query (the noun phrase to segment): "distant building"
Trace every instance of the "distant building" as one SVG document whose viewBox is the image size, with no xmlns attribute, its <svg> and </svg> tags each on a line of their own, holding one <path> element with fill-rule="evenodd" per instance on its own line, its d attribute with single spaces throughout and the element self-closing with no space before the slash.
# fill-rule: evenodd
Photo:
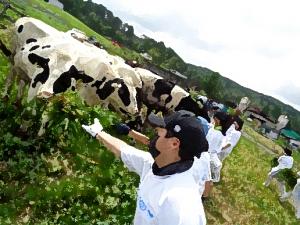
<svg viewBox="0 0 300 225">
<path fill-rule="evenodd" d="M 282 129 L 287 125 L 289 121 L 287 116 L 285 115 L 280 115 L 278 119 L 278 121 L 276 125 L 276 130 L 278 130 L 278 131 Z"/>
<path fill-rule="evenodd" d="M 285 137 L 292 140 L 300 141 L 300 133 L 299 135 L 296 131 L 289 129 L 282 129 L 280 134 Z"/>
<path fill-rule="evenodd" d="M 300 148 L 300 141 L 294 140 L 291 139 L 290 141 L 290 145 L 294 148 Z"/>
<path fill-rule="evenodd" d="M 144 58 L 149 61 L 152 61 L 152 59 L 151 55 L 150 55 L 147 53 L 140 53 L 140 55 Z"/>
<path fill-rule="evenodd" d="M 256 107 L 251 107 L 253 108 L 248 108 L 245 113 L 245 115 L 253 120 L 255 120 L 259 123 L 258 124 L 257 128 L 259 128 L 263 123 L 265 128 L 266 127 L 270 129 L 270 130 L 275 129 L 276 125 L 275 121 L 274 121 L 264 113 L 258 108 Z"/>
<path fill-rule="evenodd" d="M 240 102 L 238 106 L 238 109 L 242 112 L 244 112 L 248 107 L 250 103 L 250 101 L 248 97 L 243 97 Z"/>
<path fill-rule="evenodd" d="M 179 85 L 186 86 L 187 84 L 187 77 L 184 75 L 175 70 L 168 70 L 161 67 L 155 65 L 150 62 L 146 63 L 142 66 L 142 67 L 162 77 Z"/>
<path fill-rule="evenodd" d="M 273 129 L 273 130 L 268 131 L 270 132 L 266 132 L 266 136 L 271 139 L 273 139 L 273 140 L 278 138 L 279 134 L 279 132 L 277 130 Z"/>
<path fill-rule="evenodd" d="M 187 79 L 187 76 L 184 75 L 175 70 L 171 69 L 169 71 L 174 74 L 174 75 L 179 77 L 183 79 Z"/>
<path fill-rule="evenodd" d="M 47 2 L 61 9 L 65 8 L 64 7 L 64 5 L 60 2 L 57 0 L 50 0 Z"/>
<path fill-rule="evenodd" d="M 299 135 L 296 131 L 289 129 L 282 129 L 280 133 L 280 135 L 284 137 L 288 140 L 290 145 L 295 148 L 299 148 L 300 146 L 300 133 Z"/>
</svg>

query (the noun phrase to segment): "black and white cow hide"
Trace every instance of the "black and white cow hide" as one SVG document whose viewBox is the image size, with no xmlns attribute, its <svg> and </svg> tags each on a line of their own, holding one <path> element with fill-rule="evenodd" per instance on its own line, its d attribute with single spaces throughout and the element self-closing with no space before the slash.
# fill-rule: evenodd
<svg viewBox="0 0 300 225">
<path fill-rule="evenodd" d="M 206 111 L 201 108 L 197 102 L 193 100 L 189 93 L 179 86 L 174 83 L 163 78 L 147 70 L 140 68 L 136 68 L 137 73 L 139 74 L 141 78 L 143 83 L 142 92 L 142 102 L 147 106 L 148 110 L 147 114 L 149 115 L 153 110 L 157 112 L 161 112 L 166 115 L 171 112 L 181 110 L 187 110 L 193 112 L 195 115 L 205 117 L 203 118 L 208 118 Z"/>
<path fill-rule="evenodd" d="M 117 111 L 131 115 L 136 115 L 139 111 L 136 98 L 137 94 L 137 88 L 141 88 L 141 81 L 132 68 L 126 64 L 120 57 L 111 56 L 104 50 L 98 48 L 88 43 L 78 41 L 71 36 L 70 33 L 63 33 L 36 19 L 26 17 L 19 19 L 16 23 L 16 47 L 16 54 L 14 58 L 15 66 L 23 69 L 31 80 L 28 96 L 28 101 L 37 96 L 47 98 L 55 94 L 62 93 L 69 89 L 77 90 L 86 102 L 90 105 L 100 104 L 105 105 L 111 104 Z"/>
<path fill-rule="evenodd" d="M 55 94 L 62 93 L 70 89 L 78 91 L 81 97 L 90 105 L 96 105 L 111 106 L 117 111 L 129 116 L 134 116 L 141 115 L 142 103 L 148 107 L 148 114 L 152 111 L 160 111 L 164 114 L 183 109 L 188 110 L 196 114 L 206 118 L 207 114 L 191 97 L 188 92 L 177 85 L 160 77 L 149 71 L 141 68 L 133 68 L 126 64 L 122 58 L 108 54 L 106 51 L 84 41 L 80 41 L 72 37 L 72 32 L 61 32 L 46 24 L 33 18 L 25 17 L 19 19 L 15 25 L 15 43 L 14 68 L 26 75 L 30 81 L 30 85 L 28 93 L 28 100 L 38 97 L 48 98 Z"/>
</svg>

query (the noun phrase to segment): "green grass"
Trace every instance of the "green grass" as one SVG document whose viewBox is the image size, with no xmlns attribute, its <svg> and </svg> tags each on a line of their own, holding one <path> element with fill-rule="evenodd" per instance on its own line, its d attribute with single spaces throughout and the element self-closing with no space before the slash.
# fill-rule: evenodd
<svg viewBox="0 0 300 225">
<path fill-rule="evenodd" d="M 138 182 L 137 176 L 128 172 L 118 160 L 101 145 L 82 130 L 81 124 L 91 123 L 94 117 L 99 118 L 105 129 L 111 132 L 111 125 L 119 121 L 115 113 L 95 107 L 89 107 L 82 103 L 81 99 L 74 93 L 67 93 L 62 96 L 56 96 L 47 102 L 35 101 L 28 103 L 23 102 L 23 107 L 17 108 L 10 102 L 0 102 L 0 116 L 5 119 L 1 120 L 0 127 L 0 224 L 72 224 L 76 221 L 80 224 L 94 224 L 106 221 L 109 224 L 128 224 L 132 221 L 135 204 L 135 187 Z M 50 121 L 45 134 L 37 138 L 37 133 L 41 124 L 41 116 L 47 110 Z M 19 127 L 27 125 L 27 129 L 23 130 Z M 32 114 L 33 110 L 37 113 Z"/>
<path fill-rule="evenodd" d="M 275 142 L 273 140 L 269 139 L 266 137 L 262 135 L 257 132 L 251 127 L 253 125 L 246 122 L 244 127 L 244 131 L 252 137 L 252 138 L 255 142 L 260 144 L 266 148 L 270 150 L 276 154 L 280 154 L 283 152 L 283 148 Z"/>
<path fill-rule="evenodd" d="M 204 204 L 207 214 L 208 220 L 208 224 L 249 224 L 253 225 L 270 224 L 274 225 L 289 224 L 297 224 L 300 222 L 295 219 L 293 208 L 288 202 L 282 203 L 279 201 L 277 187 L 274 182 L 267 188 L 262 185 L 270 168 L 270 161 L 273 157 L 259 148 L 256 144 L 242 137 L 239 143 L 230 156 L 225 159 L 222 170 L 222 176 L 220 184 L 215 185 L 212 194 L 211 199 Z"/>
<path fill-rule="evenodd" d="M 137 53 L 124 47 L 120 48 L 113 45 L 110 40 L 100 34 L 97 33 L 84 24 L 82 21 L 80 21 L 68 13 L 52 5 L 47 3 L 42 0 L 14 0 L 10 1 L 16 6 L 18 6 L 19 11 L 29 16 L 43 21 L 59 30 L 64 32 L 73 28 L 76 28 L 83 31 L 89 36 L 95 36 L 96 38 L 104 47 L 109 53 L 115 55 L 119 55 L 127 59 L 135 59 L 140 58 L 140 55 Z M 13 11 L 7 10 L 8 14 L 15 20 L 18 16 Z M 6 24 L 11 25 L 12 24 L 4 20 Z"/>
</svg>

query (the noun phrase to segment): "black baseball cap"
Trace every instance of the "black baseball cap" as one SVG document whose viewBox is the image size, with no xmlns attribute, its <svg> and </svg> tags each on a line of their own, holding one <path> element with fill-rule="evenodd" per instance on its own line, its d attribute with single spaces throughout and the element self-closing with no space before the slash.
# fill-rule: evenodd
<svg viewBox="0 0 300 225">
<path fill-rule="evenodd" d="M 149 122 L 152 126 L 164 128 L 172 134 L 171 136 L 176 137 L 180 140 L 180 146 L 179 155 L 181 158 L 181 160 L 186 160 L 193 159 L 195 155 L 198 159 L 200 157 L 202 152 L 208 151 L 208 144 L 201 124 L 194 114 L 185 110 L 181 110 L 164 117 L 160 117 L 152 113 L 148 117 Z"/>
</svg>

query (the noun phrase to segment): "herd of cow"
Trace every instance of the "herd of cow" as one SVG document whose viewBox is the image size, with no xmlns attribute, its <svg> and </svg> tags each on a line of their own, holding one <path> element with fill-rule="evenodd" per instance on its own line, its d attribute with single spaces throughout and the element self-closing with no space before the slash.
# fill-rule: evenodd
<svg viewBox="0 0 300 225">
<path fill-rule="evenodd" d="M 13 40 L 13 48 L 11 54 L 7 54 L 11 59 L 13 65 L 7 79 L 5 86 L 4 95 L 8 95 L 9 88 L 15 77 L 19 78 L 20 94 L 26 82 L 30 84 L 28 92 L 28 101 L 35 97 L 48 98 L 56 94 L 64 92 L 70 89 L 78 92 L 88 105 L 101 105 L 105 107 L 111 106 L 114 110 L 131 119 L 136 118 L 141 116 L 141 109 L 144 104 L 147 108 L 148 115 L 152 110 L 160 111 L 164 114 L 183 109 L 188 110 L 207 119 L 207 112 L 197 102 L 193 100 L 187 91 L 175 84 L 149 71 L 142 68 L 134 68 L 126 64 L 122 58 L 108 54 L 104 49 L 97 48 L 95 45 L 74 38 L 76 30 L 72 30 L 67 32 L 61 32 L 37 19 L 27 17 L 23 17 L 15 22 L 15 36 Z M 144 121 L 140 119 L 136 121 Z"/>
</svg>

